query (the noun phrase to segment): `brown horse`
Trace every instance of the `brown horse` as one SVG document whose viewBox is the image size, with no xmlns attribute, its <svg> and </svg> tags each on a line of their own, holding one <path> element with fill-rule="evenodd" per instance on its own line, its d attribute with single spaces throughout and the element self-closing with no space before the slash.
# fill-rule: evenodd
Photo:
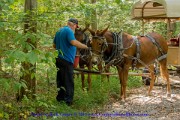
<svg viewBox="0 0 180 120">
<path fill-rule="evenodd" d="M 136 37 L 129 34 L 123 32 L 117 33 L 113 33 L 109 31 L 108 32 L 108 26 L 106 29 L 102 30 L 97 30 L 96 32 L 90 29 L 88 30 L 91 32 L 92 36 L 92 41 L 91 43 L 93 55 L 92 53 L 92 62 L 96 62 L 100 61 L 103 57 L 107 65 L 105 67 L 112 65 L 116 66 L 116 68 L 117 68 L 121 86 L 121 92 L 120 96 L 124 101 L 126 97 L 126 87 L 128 78 L 128 74 L 129 68 L 132 68 L 147 67 L 151 75 L 151 79 L 150 86 L 148 92 L 149 96 L 154 85 L 155 76 L 154 71 L 154 67 L 153 62 L 158 61 L 160 65 L 161 74 L 163 78 L 167 79 L 167 94 L 170 98 L 171 94 L 171 90 L 170 85 L 169 76 L 167 68 L 167 60 L 166 55 L 168 51 L 168 47 L 165 39 L 160 35 L 156 33 L 150 33 L 145 36 L 140 36 Z"/>
<path fill-rule="evenodd" d="M 86 66 L 88 69 L 88 70 L 92 70 L 93 66 L 94 65 L 96 65 L 96 64 L 93 64 L 91 61 L 92 56 L 90 50 L 80 49 L 78 49 L 77 55 L 80 55 L 79 63 L 79 67 L 82 69 L 85 69 Z M 75 35 L 76 39 L 82 43 L 88 45 L 86 46 L 91 47 L 89 36 L 87 33 L 84 32 L 89 28 L 87 26 L 86 28 L 82 30 L 80 27 L 80 29 L 76 29 L 75 31 Z M 90 90 L 92 86 L 91 79 L 91 75 L 89 72 L 87 77 L 88 85 L 88 90 Z M 85 87 L 85 76 L 83 70 L 81 73 L 82 87 L 83 91 Z M 100 63 L 99 62 L 97 66 L 98 66 L 99 71 L 102 71 L 102 64 Z M 109 75 L 107 75 L 107 78 L 109 82 Z"/>
<path fill-rule="evenodd" d="M 85 66 L 89 69 L 87 70 L 91 70 L 92 68 L 91 59 L 90 61 L 91 57 L 90 52 L 89 50 L 81 49 L 76 50 L 78 51 L 77 54 L 80 55 L 79 63 L 79 67 L 83 69 L 85 68 Z M 75 31 L 75 35 L 76 39 L 82 43 L 83 43 L 89 46 L 90 45 L 90 41 L 89 36 L 84 32 L 88 29 L 86 28 L 82 30 L 80 29 L 76 29 Z M 84 80 L 85 82 L 85 76 L 83 70 L 81 73 L 82 87 L 83 91 L 85 87 L 85 85 Z M 91 77 L 89 72 L 88 75 L 88 80 L 87 78 L 88 84 L 88 89 L 92 88 L 91 87 Z"/>
</svg>

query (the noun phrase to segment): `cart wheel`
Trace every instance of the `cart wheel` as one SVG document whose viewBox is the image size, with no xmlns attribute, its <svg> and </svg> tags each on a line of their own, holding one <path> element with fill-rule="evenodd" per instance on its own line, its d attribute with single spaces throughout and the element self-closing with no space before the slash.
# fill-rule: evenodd
<svg viewBox="0 0 180 120">
<path fill-rule="evenodd" d="M 143 83 L 148 86 L 150 85 L 150 80 L 152 80 L 148 77 L 146 77 L 142 76 Z M 149 73 L 148 69 L 146 68 L 144 68 L 143 71 L 143 73 Z"/>
</svg>

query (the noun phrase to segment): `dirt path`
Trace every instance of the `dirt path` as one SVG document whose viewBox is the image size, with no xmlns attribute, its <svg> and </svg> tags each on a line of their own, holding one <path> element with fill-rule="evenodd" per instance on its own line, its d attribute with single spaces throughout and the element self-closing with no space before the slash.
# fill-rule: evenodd
<svg viewBox="0 0 180 120">
<path fill-rule="evenodd" d="M 154 87 L 152 92 L 152 96 L 146 96 L 147 91 L 148 87 L 146 86 L 142 86 L 144 87 L 128 90 L 127 91 L 128 96 L 125 103 L 119 102 L 121 101 L 114 98 L 113 96 L 111 101 L 110 99 L 110 103 L 105 106 L 103 111 L 101 115 L 98 119 L 109 120 L 113 119 L 114 120 L 180 120 L 180 78 L 177 76 L 171 76 L 171 87 L 172 91 L 171 98 L 167 98 L 166 95 L 166 84 L 163 84 L 161 78 L 158 79 L 158 81 Z"/>
</svg>

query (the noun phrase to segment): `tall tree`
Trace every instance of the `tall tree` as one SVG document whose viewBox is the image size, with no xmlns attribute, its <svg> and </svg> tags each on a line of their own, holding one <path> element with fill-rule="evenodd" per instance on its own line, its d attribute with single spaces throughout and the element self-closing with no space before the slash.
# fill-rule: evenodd
<svg viewBox="0 0 180 120">
<path fill-rule="evenodd" d="M 97 14 L 96 9 L 92 9 L 91 14 L 91 22 L 92 20 L 91 26 L 93 30 L 97 30 Z M 96 3 L 96 0 L 91 0 L 91 3 L 94 4 Z"/>
<path fill-rule="evenodd" d="M 32 39 L 31 35 L 33 35 L 37 32 L 37 28 L 36 17 L 37 4 L 37 0 L 25 0 L 25 7 L 24 11 L 25 13 L 24 30 L 25 35 L 28 34 L 30 35 L 25 41 L 27 45 L 31 45 L 32 46 L 30 50 L 28 47 L 24 47 L 23 50 L 25 53 L 29 53 L 33 50 L 37 48 L 37 43 L 36 39 Z M 29 62 L 22 62 L 21 67 L 22 67 L 21 69 L 23 74 L 20 79 L 20 82 L 26 84 L 26 88 L 25 86 L 21 86 L 21 87 L 17 95 L 17 101 L 21 101 L 25 94 L 28 98 L 35 98 L 36 88 L 36 80 L 35 76 L 36 70 L 36 65 L 35 63 L 33 64 Z"/>
<path fill-rule="evenodd" d="M 0 71 L 2 71 L 2 49 L 1 51 L 2 47 L 1 45 L 2 45 L 1 43 L 0 48 L 1 46 L 0 51 Z M 0 20 L 2 20 L 1 15 L 2 17 L 1 13 L 2 15 L 2 7 L 0 5 Z M 2 27 L 1 29 L 3 29 Z"/>
</svg>

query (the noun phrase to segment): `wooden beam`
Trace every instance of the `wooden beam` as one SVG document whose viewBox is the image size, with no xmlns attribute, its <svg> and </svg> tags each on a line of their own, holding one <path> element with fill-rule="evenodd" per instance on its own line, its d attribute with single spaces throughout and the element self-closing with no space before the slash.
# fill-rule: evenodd
<svg viewBox="0 0 180 120">
<path fill-rule="evenodd" d="M 84 69 L 79 69 L 78 71 L 82 70 L 80 71 L 82 72 L 74 72 L 74 74 L 81 74 L 83 72 L 85 74 L 90 74 L 103 75 L 109 75 L 118 76 L 118 73 L 104 73 L 97 71 L 88 71 L 90 70 L 81 71 Z M 129 72 L 128 75 L 135 76 L 139 76 L 150 77 L 150 73 L 137 73 Z M 77 69 L 76 68 L 76 70 L 77 70 Z"/>
</svg>

